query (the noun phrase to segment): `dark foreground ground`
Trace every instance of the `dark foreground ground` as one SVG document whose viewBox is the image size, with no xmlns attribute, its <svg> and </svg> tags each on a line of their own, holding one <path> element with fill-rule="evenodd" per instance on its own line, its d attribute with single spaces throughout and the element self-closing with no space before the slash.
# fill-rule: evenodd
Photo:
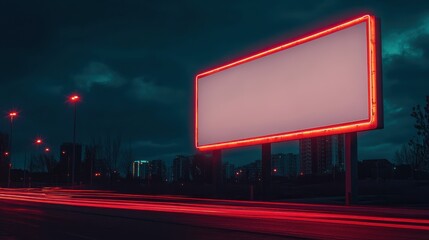
<svg viewBox="0 0 429 240">
<path fill-rule="evenodd" d="M 104 191 L 49 189 L 0 189 L 0 239 L 128 239 L 132 238 L 147 239 L 429 239 L 429 211 L 409 208 L 390 208 L 359 206 L 350 207 L 318 204 L 303 204 L 203 199 L 188 198 L 173 196 L 159 196 L 120 194 Z"/>
</svg>

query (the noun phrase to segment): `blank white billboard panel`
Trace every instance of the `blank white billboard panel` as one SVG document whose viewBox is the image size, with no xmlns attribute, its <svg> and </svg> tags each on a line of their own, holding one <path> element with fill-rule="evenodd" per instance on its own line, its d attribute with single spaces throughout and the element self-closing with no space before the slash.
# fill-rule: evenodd
<svg viewBox="0 0 429 240">
<path fill-rule="evenodd" d="M 375 64 L 375 43 L 370 39 L 375 39 L 375 30 L 371 29 L 374 19 L 368 15 L 363 17 L 281 46 L 198 75 L 196 79 L 196 146 L 202 150 L 206 150 L 287 140 L 346 132 L 372 129 L 377 127 L 376 103 Z"/>
</svg>

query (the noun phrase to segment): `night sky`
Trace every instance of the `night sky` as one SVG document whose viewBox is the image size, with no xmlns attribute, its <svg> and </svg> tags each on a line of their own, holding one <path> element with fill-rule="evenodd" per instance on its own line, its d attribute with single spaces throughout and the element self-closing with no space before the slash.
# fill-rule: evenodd
<svg viewBox="0 0 429 240">
<path fill-rule="evenodd" d="M 195 152 L 193 137 L 193 92 L 194 76 L 200 72 L 277 45 L 327 26 L 367 13 L 373 13 L 382 20 L 383 70 L 385 129 L 359 134 L 359 159 L 376 158 L 387 158 L 392 160 L 395 152 L 414 135 L 413 120 L 410 116 L 412 106 L 423 103 L 429 92 L 429 1 L 359 1 L 355 3 L 339 0 L 315 1 L 211 1 L 90 1 L 86 0 L 60 1 L 33 1 L 5 0 L 0 3 L 0 111 L 4 116 L 0 122 L 0 131 L 9 132 L 8 110 L 19 110 L 19 116 L 14 123 L 14 162 L 17 167 L 22 167 L 24 153 L 33 151 L 32 141 L 39 135 L 52 149 L 57 157 L 61 142 L 72 142 L 73 108 L 66 100 L 71 93 L 79 93 L 82 99 L 77 108 L 77 138 L 80 143 L 90 143 L 92 139 L 121 136 L 123 146 L 132 147 L 136 159 L 160 159 L 170 160 L 177 154 L 191 154 Z M 240 164 L 259 158 L 259 148 L 251 147 L 227 151 L 224 158 Z M 274 144 L 274 152 L 298 152 L 297 142 L 286 144 Z"/>
</svg>

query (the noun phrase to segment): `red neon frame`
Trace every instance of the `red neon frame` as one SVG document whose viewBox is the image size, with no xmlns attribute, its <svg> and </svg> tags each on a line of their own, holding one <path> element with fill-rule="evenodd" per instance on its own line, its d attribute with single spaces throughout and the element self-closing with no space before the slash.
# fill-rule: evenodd
<svg viewBox="0 0 429 240">
<path fill-rule="evenodd" d="M 369 130 L 373 129 L 382 128 L 382 109 L 381 86 L 380 56 L 379 27 L 375 17 L 371 15 L 365 15 L 346 22 L 299 39 L 259 53 L 202 73 L 198 74 L 195 79 L 195 144 L 196 148 L 203 151 L 253 145 L 306 138 Z M 204 145 L 198 145 L 198 79 L 215 73 L 268 55 L 276 52 L 284 50 L 327 35 L 366 21 L 367 31 L 368 82 L 369 89 L 368 110 L 369 119 L 363 121 L 353 122 L 297 131 L 282 133 L 266 136 L 260 136 L 252 138 L 236 140 Z"/>
</svg>

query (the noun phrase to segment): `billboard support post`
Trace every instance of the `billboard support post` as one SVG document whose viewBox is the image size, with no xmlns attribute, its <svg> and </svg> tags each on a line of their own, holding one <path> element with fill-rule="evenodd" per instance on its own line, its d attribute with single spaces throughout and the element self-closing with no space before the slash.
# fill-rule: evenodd
<svg viewBox="0 0 429 240">
<path fill-rule="evenodd" d="M 262 172 L 262 176 L 263 190 L 264 198 L 268 198 L 270 196 L 271 190 L 271 143 L 264 143 L 266 144 L 262 144 L 262 156 L 261 162 Z"/>
<path fill-rule="evenodd" d="M 357 191 L 357 132 L 345 133 L 345 168 L 346 166 L 345 173 L 346 177 L 345 178 L 345 201 L 346 205 L 350 205 L 356 203 L 357 203 L 358 194 Z"/>
<path fill-rule="evenodd" d="M 345 156 L 346 162 L 345 201 L 347 205 L 357 202 L 357 132 L 383 128 L 383 107 L 382 90 L 380 24 L 375 16 L 367 14 L 286 43 L 201 73 L 195 77 L 195 147 L 201 151 L 214 151 L 213 187 L 217 189 L 220 181 L 221 157 L 220 149 L 236 148 L 245 146 L 262 145 L 262 172 L 261 176 L 264 198 L 271 192 L 271 143 L 341 134 L 345 134 Z M 271 118 L 265 116 L 277 116 Z"/>
<path fill-rule="evenodd" d="M 214 150 L 212 153 L 212 177 L 213 195 L 217 198 L 220 192 L 221 178 L 222 178 L 221 174 L 222 170 L 222 150 L 218 149 L 219 150 Z"/>
</svg>

